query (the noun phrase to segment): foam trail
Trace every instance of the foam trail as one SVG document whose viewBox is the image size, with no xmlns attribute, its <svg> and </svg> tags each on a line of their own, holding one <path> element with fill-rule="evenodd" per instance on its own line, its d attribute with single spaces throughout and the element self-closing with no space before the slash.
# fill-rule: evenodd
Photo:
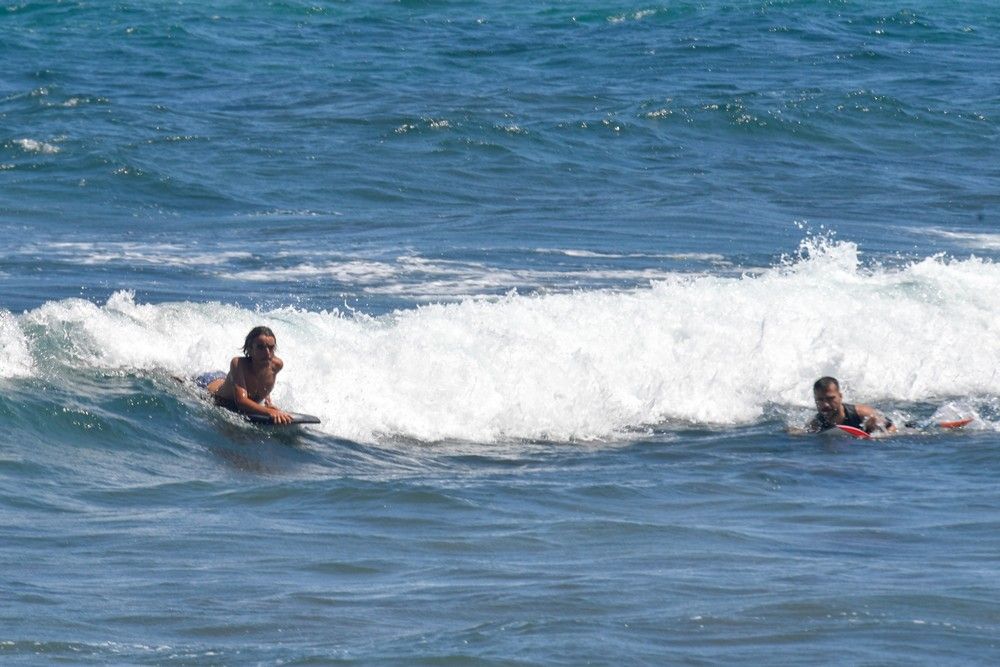
<svg viewBox="0 0 1000 667">
<path fill-rule="evenodd" d="M 78 300 L 53 302 L 22 316 L 23 322 L 62 340 L 66 329 L 72 331 L 71 365 L 130 369 L 159 368 L 186 374 L 225 366 L 251 326 L 262 323 L 274 327 L 286 366 L 273 397 L 278 404 L 322 417 L 327 432 L 360 441 L 400 435 L 428 441 L 450 438 L 489 442 L 508 438 L 605 439 L 626 428 L 668 421 L 726 425 L 753 423 L 773 404 L 808 407 L 812 380 L 827 373 L 840 377 L 849 399 L 872 401 L 920 401 L 940 396 L 1000 395 L 1000 317 L 1000 267 L 986 260 L 931 258 L 900 268 L 862 268 L 853 243 L 807 242 L 800 258 L 751 276 L 735 277 L 677 275 L 642 289 L 525 296 L 513 294 L 496 301 L 473 300 L 401 311 L 379 318 L 287 309 L 262 313 L 216 304 L 137 305 L 128 293 L 116 294 L 104 307 Z"/>
<path fill-rule="evenodd" d="M 990 233 L 981 233 L 959 232 L 941 229 L 916 229 L 918 233 L 935 236 L 949 240 L 971 249 L 993 251 L 1000 249 L 1000 234 Z"/>
</svg>

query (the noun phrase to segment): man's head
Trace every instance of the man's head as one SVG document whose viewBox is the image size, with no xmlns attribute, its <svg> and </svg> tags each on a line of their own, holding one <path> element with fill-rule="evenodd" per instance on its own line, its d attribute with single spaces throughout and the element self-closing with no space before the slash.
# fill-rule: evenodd
<svg viewBox="0 0 1000 667">
<path fill-rule="evenodd" d="M 842 408 L 842 396 L 838 381 L 832 377 L 826 376 L 817 380 L 813 386 L 814 399 L 817 411 L 826 417 L 830 418 L 839 415 Z"/>
</svg>

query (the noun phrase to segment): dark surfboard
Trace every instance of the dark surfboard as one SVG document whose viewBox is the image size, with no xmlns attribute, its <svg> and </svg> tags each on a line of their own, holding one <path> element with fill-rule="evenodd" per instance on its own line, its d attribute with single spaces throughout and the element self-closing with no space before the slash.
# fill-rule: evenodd
<svg viewBox="0 0 1000 667">
<path fill-rule="evenodd" d="M 258 414 L 248 415 L 244 415 L 249 421 L 255 424 L 261 425 L 278 427 L 295 425 L 316 424 L 320 424 L 321 420 L 316 416 L 300 413 L 288 412 L 294 418 L 290 424 L 275 424 L 269 415 Z"/>
</svg>

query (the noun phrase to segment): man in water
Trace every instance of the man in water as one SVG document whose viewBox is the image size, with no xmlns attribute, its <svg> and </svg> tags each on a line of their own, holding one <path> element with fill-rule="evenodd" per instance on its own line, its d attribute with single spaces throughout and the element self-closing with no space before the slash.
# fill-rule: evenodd
<svg viewBox="0 0 1000 667">
<path fill-rule="evenodd" d="M 896 426 L 872 407 L 864 404 L 847 404 L 843 402 L 838 380 L 832 377 L 826 376 L 817 380 L 813 386 L 814 401 L 818 412 L 806 427 L 808 432 L 818 432 L 833 428 L 838 425 L 846 425 L 861 429 L 868 433 L 877 431 L 888 432 L 896 432 Z"/>
</svg>

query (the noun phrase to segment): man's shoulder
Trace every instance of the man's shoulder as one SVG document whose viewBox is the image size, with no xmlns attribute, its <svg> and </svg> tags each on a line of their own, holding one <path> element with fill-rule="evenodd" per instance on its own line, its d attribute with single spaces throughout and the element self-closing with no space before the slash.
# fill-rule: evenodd
<svg viewBox="0 0 1000 667">
<path fill-rule="evenodd" d="M 873 416 L 878 414 L 878 410 L 871 406 L 866 404 L 859 404 L 854 404 L 854 408 L 858 415 L 865 417 Z"/>
</svg>

